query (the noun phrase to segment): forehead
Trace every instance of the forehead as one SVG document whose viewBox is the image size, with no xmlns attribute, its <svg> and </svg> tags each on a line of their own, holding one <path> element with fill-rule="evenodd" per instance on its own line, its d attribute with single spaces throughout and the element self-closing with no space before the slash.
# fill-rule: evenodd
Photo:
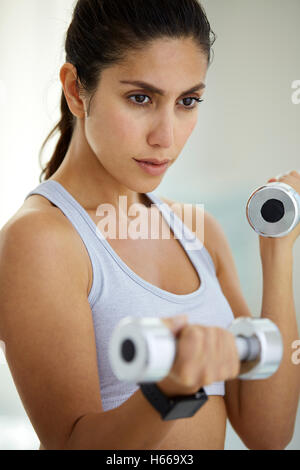
<svg viewBox="0 0 300 470">
<path fill-rule="evenodd" d="M 167 90 L 172 87 L 176 91 L 178 86 L 181 91 L 188 88 L 197 83 L 205 81 L 208 66 L 207 61 L 207 55 L 201 51 L 193 39 L 164 39 L 156 40 L 143 49 L 136 51 L 129 51 L 123 63 L 116 66 L 109 70 L 111 71 L 110 79 L 119 84 L 123 80 L 136 80 L 148 82 L 155 84 L 160 88 Z"/>
</svg>

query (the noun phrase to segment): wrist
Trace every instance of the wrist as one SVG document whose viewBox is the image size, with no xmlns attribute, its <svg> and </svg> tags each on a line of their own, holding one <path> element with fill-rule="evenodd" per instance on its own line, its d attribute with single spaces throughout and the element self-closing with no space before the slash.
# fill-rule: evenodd
<svg viewBox="0 0 300 470">
<path fill-rule="evenodd" d="M 184 395 L 182 388 L 182 386 L 177 385 L 179 384 L 174 383 L 174 381 L 168 377 L 165 378 L 165 379 L 157 383 L 156 384 L 156 385 L 161 392 L 165 395 L 170 398 L 182 395 Z M 187 395 L 191 393 L 185 393 Z"/>
<path fill-rule="evenodd" d="M 289 239 L 281 238 L 269 237 L 265 237 L 259 236 L 259 240 L 260 254 L 262 259 L 277 256 L 285 258 L 293 254 L 293 245 Z"/>
<path fill-rule="evenodd" d="M 156 384 L 160 391 L 170 398 L 180 396 L 186 396 L 195 394 L 199 389 L 199 387 L 197 387 L 197 389 L 190 387 L 184 386 L 180 384 L 175 381 L 169 376 L 166 377 L 166 378 Z"/>
</svg>

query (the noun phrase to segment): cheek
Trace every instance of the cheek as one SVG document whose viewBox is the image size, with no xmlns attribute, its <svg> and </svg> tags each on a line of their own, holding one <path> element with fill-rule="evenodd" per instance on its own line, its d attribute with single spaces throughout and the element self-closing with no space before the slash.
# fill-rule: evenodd
<svg viewBox="0 0 300 470">
<path fill-rule="evenodd" d="M 109 113 L 105 113 L 103 119 L 101 120 L 103 124 L 99 123 L 102 129 L 101 134 L 104 141 L 108 142 L 111 147 L 120 151 L 121 148 L 128 148 L 131 143 L 135 145 L 141 138 L 143 132 L 141 124 L 134 114 L 132 112 L 118 109 Z"/>
<path fill-rule="evenodd" d="M 118 144 L 139 138 L 141 131 L 141 127 L 139 124 L 138 120 L 132 113 L 119 110 L 110 116 L 107 123 L 109 128 L 113 130 L 112 134 L 113 134 L 114 138 L 118 138 L 119 140 Z"/>
<path fill-rule="evenodd" d="M 185 123 L 185 125 L 182 125 L 178 127 L 176 131 L 177 133 L 177 139 L 176 139 L 180 147 L 183 147 L 193 132 L 197 124 L 197 119 L 194 119 L 189 122 Z"/>
<path fill-rule="evenodd" d="M 117 110 L 109 112 L 102 112 L 90 118 L 86 123 L 86 136 L 89 143 L 95 153 L 98 154 L 102 151 L 106 151 L 107 148 L 110 153 L 118 152 L 123 148 L 128 148 L 131 142 L 135 145 L 138 140 L 140 139 L 141 129 L 137 119 L 129 113 L 124 111 Z"/>
</svg>

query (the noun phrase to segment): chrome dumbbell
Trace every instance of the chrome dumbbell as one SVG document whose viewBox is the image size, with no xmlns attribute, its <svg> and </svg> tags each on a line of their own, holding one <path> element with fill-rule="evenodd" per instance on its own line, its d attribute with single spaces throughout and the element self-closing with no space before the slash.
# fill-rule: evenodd
<svg viewBox="0 0 300 470">
<path fill-rule="evenodd" d="M 253 229 L 263 237 L 283 237 L 293 230 L 300 221 L 300 196 L 291 186 L 281 182 L 268 183 L 254 191 L 247 202 L 246 215 L 249 223 Z"/>
<path fill-rule="evenodd" d="M 111 337 L 109 345 L 109 358 L 111 367 L 118 380 L 135 383 L 150 382 L 157 382 L 163 379 L 169 374 L 176 355 L 176 338 L 159 318 L 141 318 L 125 317 L 116 327 Z M 234 320 L 229 330 L 234 334 L 239 355 L 242 365 L 239 378 L 256 380 L 270 377 L 278 368 L 282 359 L 283 349 L 280 331 L 274 323 L 267 319 L 253 319 L 241 317 Z"/>
</svg>

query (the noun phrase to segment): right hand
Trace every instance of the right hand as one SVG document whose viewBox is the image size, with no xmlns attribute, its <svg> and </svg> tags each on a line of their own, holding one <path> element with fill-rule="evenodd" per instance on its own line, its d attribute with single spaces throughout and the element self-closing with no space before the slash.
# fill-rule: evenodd
<svg viewBox="0 0 300 470">
<path fill-rule="evenodd" d="M 180 325 L 175 323 L 177 316 L 173 317 L 161 319 L 164 324 L 171 330 L 177 340 L 176 355 L 172 368 L 167 376 L 161 381 L 156 384 L 161 391 L 166 395 L 170 397 L 180 395 L 191 395 L 196 393 L 201 388 L 214 382 L 224 381 L 235 378 L 239 375 L 240 369 L 240 361 L 234 335 L 230 332 L 222 328 L 216 327 L 206 327 L 196 324 L 188 324 L 188 319 L 186 315 Z"/>
</svg>

